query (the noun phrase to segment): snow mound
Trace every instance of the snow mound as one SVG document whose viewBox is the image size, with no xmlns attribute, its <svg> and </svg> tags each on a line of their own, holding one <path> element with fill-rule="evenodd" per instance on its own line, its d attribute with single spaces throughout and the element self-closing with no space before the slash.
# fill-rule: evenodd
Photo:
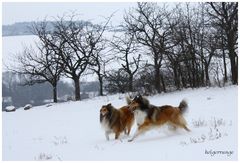
<svg viewBox="0 0 240 163">
<path fill-rule="evenodd" d="M 8 106 L 4 108 L 6 109 L 5 110 L 8 112 L 15 111 L 16 110 L 15 106 Z"/>
</svg>

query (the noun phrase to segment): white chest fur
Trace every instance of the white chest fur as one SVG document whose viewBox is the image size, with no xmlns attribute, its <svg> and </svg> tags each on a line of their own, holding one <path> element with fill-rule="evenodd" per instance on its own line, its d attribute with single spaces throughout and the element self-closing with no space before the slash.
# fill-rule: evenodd
<svg viewBox="0 0 240 163">
<path fill-rule="evenodd" d="M 104 130 L 110 132 L 108 131 L 112 131 L 111 130 L 109 126 L 109 123 L 104 117 L 101 123 L 101 125 Z"/>
<path fill-rule="evenodd" d="M 144 123 L 146 116 L 147 116 L 146 112 L 139 110 L 135 110 L 134 113 L 134 117 L 135 115 L 136 121 L 138 126 Z"/>
</svg>

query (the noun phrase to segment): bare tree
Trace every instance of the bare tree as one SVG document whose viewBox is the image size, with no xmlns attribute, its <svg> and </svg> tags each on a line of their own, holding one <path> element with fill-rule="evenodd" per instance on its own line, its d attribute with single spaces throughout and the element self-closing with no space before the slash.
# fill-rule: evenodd
<svg viewBox="0 0 240 163">
<path fill-rule="evenodd" d="M 64 68 L 64 73 L 66 77 L 70 78 L 74 81 L 75 89 L 75 100 L 80 100 L 80 78 L 90 64 L 93 53 L 101 39 L 104 31 L 106 30 L 107 23 L 103 26 L 95 25 L 89 22 L 79 21 L 75 19 L 76 15 L 74 14 L 69 17 L 63 17 L 59 18 L 54 22 L 52 22 L 53 30 L 46 35 L 42 35 L 41 28 L 36 30 L 39 31 L 40 38 L 46 42 L 46 46 L 50 47 L 54 52 L 57 58 L 57 62 L 61 64 Z M 67 20 L 65 19 L 70 18 Z"/>
<path fill-rule="evenodd" d="M 110 55 L 107 50 L 108 50 L 107 45 L 108 47 L 108 41 L 103 35 L 104 31 L 107 29 L 107 25 L 108 25 L 113 15 L 113 14 L 106 18 L 105 17 L 105 22 L 104 22 L 97 26 L 96 31 L 99 36 L 98 42 L 97 43 L 94 49 L 90 59 L 90 66 L 89 68 L 97 75 L 99 83 L 99 95 L 102 96 L 103 96 L 103 84 L 104 78 L 106 75 L 106 71 L 105 69 L 107 64 L 113 59 Z"/>
<path fill-rule="evenodd" d="M 107 64 L 111 59 L 112 58 L 108 58 L 107 54 L 104 53 L 103 50 L 106 49 L 106 41 L 103 41 L 96 49 L 93 54 L 91 60 L 91 66 L 89 68 L 97 75 L 99 83 L 99 95 L 102 96 L 103 96 L 103 84 L 104 78 L 106 74 L 106 70 L 105 69 Z"/>
<path fill-rule="evenodd" d="M 26 79 L 23 85 L 32 85 L 38 83 L 42 83 L 47 82 L 51 84 L 53 88 L 53 101 L 57 103 L 57 84 L 60 78 L 63 68 L 59 63 L 55 61 L 55 56 L 53 55 L 53 51 L 50 50 L 44 46 L 42 46 L 42 43 L 38 43 L 38 51 L 36 51 L 32 48 L 25 48 L 25 49 L 23 53 L 24 54 L 18 55 L 17 59 L 18 63 L 16 68 L 13 70 L 22 75 L 25 75 Z"/>
<path fill-rule="evenodd" d="M 154 66 L 155 74 L 155 89 L 159 92 L 166 91 L 165 84 L 160 70 L 162 63 L 166 50 L 170 49 L 174 46 L 170 43 L 168 38 L 170 30 L 166 24 L 166 16 L 171 13 L 166 10 L 166 6 L 160 7 L 155 3 L 138 3 L 138 7 L 134 10 L 126 14 L 124 18 L 126 29 L 130 32 L 134 34 L 139 43 L 147 47 L 151 52 L 147 54 L 152 58 L 153 62 L 152 65 Z"/>
<path fill-rule="evenodd" d="M 156 89 L 154 87 L 154 69 L 152 65 L 150 65 L 146 64 L 146 65 L 141 66 L 138 73 L 137 72 L 135 83 L 136 88 L 135 89 L 142 94 L 146 95 L 148 96 L 153 94 L 156 93 Z"/>
<path fill-rule="evenodd" d="M 128 91 L 133 91 L 133 82 L 134 76 L 137 72 L 139 68 L 140 60 L 141 56 L 139 53 L 136 57 L 136 55 L 138 48 L 136 42 L 134 42 L 134 35 L 127 33 L 123 34 L 125 35 L 119 37 L 115 36 L 113 41 L 111 43 L 112 48 L 113 46 L 113 51 L 115 51 L 118 55 L 120 57 L 117 57 L 121 62 L 122 69 L 128 74 Z"/>
<path fill-rule="evenodd" d="M 231 69 L 232 83 L 237 85 L 238 81 L 238 56 L 236 52 L 236 50 L 238 46 L 237 42 L 238 36 L 238 3 L 236 2 L 224 2 L 214 3 L 212 2 L 208 4 L 210 5 L 212 9 L 213 10 L 209 11 L 210 16 L 214 19 L 214 24 L 221 28 L 226 36 L 227 47 L 230 61 Z"/>
<path fill-rule="evenodd" d="M 184 6 L 180 5 L 178 5 L 174 8 L 172 12 L 173 17 L 170 17 L 168 22 L 171 30 L 171 40 L 176 46 L 168 51 L 167 58 L 170 63 L 170 67 L 172 67 L 173 71 L 175 84 L 178 90 L 180 87 L 181 82 L 184 88 L 188 85 L 192 87 L 197 87 L 206 85 L 210 85 L 209 72 L 209 66 L 212 58 L 215 53 L 215 51 L 218 47 L 216 45 L 216 41 L 214 32 L 208 24 L 208 18 L 205 13 L 205 3 L 198 4 L 198 7 L 192 6 L 188 2 Z M 185 6 L 186 10 L 182 10 Z"/>
<path fill-rule="evenodd" d="M 121 68 L 117 70 L 113 70 L 106 72 L 106 79 L 107 81 L 106 86 L 106 90 L 110 93 L 118 93 L 116 92 L 124 93 L 128 91 L 128 81 L 127 83 L 128 77 L 125 71 Z"/>
<path fill-rule="evenodd" d="M 95 45 L 93 36 L 93 32 L 89 28 L 93 27 L 92 25 L 81 23 L 83 22 L 77 22 L 73 20 L 73 18 L 69 21 L 65 21 L 65 19 L 61 17 L 61 20 L 56 22 L 54 25 L 55 29 L 54 35 L 58 40 L 62 40 L 63 43 L 64 41 L 62 52 L 57 54 L 59 57 L 59 62 L 63 65 L 65 66 L 64 72 L 67 77 L 72 79 L 74 81 L 75 91 L 75 100 L 80 100 L 80 78 L 86 69 L 89 63 L 89 59 L 92 54 L 93 49 Z"/>
</svg>

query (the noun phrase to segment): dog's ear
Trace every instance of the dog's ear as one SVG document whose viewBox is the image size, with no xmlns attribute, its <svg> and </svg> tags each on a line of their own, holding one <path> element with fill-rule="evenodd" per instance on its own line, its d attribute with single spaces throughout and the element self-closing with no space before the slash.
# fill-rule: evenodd
<svg viewBox="0 0 240 163">
<path fill-rule="evenodd" d="M 107 107 L 110 107 L 111 105 L 111 103 L 107 104 Z"/>
<path fill-rule="evenodd" d="M 143 96 L 139 95 L 139 99 L 142 99 L 142 97 Z"/>
<path fill-rule="evenodd" d="M 130 104 L 132 100 L 131 100 L 130 96 L 126 96 L 126 101 L 128 105 Z"/>
<path fill-rule="evenodd" d="M 141 98 L 140 96 L 141 96 L 139 92 L 134 98 L 133 100 L 137 100 Z"/>
</svg>

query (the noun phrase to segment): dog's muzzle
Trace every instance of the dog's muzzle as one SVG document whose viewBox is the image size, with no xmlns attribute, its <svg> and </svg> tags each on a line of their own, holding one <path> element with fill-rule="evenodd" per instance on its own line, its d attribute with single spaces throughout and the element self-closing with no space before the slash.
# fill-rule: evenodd
<svg viewBox="0 0 240 163">
<path fill-rule="evenodd" d="M 106 113 L 101 113 L 100 111 L 100 114 L 104 117 L 108 114 Z"/>
</svg>

